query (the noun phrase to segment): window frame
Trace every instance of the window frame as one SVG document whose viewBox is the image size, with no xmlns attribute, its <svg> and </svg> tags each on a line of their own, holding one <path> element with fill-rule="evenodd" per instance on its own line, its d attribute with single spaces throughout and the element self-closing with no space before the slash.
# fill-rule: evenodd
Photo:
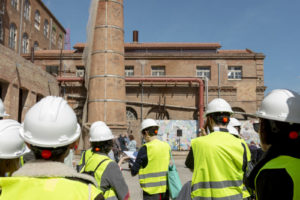
<svg viewBox="0 0 300 200">
<path fill-rule="evenodd" d="M 11 7 L 12 7 L 17 10 L 18 10 L 19 4 L 19 0 L 11 0 L 10 3 Z"/>
<path fill-rule="evenodd" d="M 56 33 L 56 29 L 53 25 L 52 29 L 51 38 L 51 42 L 56 45 L 56 37 L 57 31 Z"/>
<path fill-rule="evenodd" d="M 207 77 L 210 81 L 211 79 L 211 66 L 196 66 L 196 77 L 204 78 Z M 198 73 L 198 72 L 200 72 L 204 74 L 203 76 L 199 76 Z M 206 73 L 209 73 L 209 76 L 206 75 Z"/>
<path fill-rule="evenodd" d="M 228 66 L 227 71 L 228 72 L 227 75 L 228 80 L 242 80 L 243 76 L 243 72 L 242 68 L 243 70 L 242 66 Z M 233 74 L 233 77 L 231 77 L 231 74 Z M 240 75 L 237 74 L 240 73 Z"/>
<path fill-rule="evenodd" d="M 24 5 L 24 11 L 23 15 L 26 20 L 30 21 L 30 15 L 31 9 L 31 5 L 29 0 L 25 0 Z"/>
<path fill-rule="evenodd" d="M 36 10 L 35 13 L 34 21 L 34 25 L 37 30 L 40 30 L 40 24 L 41 18 L 39 10 Z"/>
<path fill-rule="evenodd" d="M 25 54 L 29 52 L 29 37 L 27 33 L 25 33 L 27 32 L 23 33 L 22 40 L 22 51 L 20 51 L 24 54 Z"/>
<path fill-rule="evenodd" d="M 16 50 L 16 49 L 17 44 L 16 46 L 17 39 L 16 41 L 17 37 L 17 27 L 15 23 L 11 23 L 10 25 L 9 32 L 9 48 L 15 50 Z M 15 38 L 12 38 L 12 33 L 15 35 L 13 37 Z M 14 27 L 14 32 L 12 32 L 12 27 L 13 29 Z"/>
<path fill-rule="evenodd" d="M 45 67 L 46 72 L 48 72 L 50 74 L 57 76 L 59 71 L 59 69 L 58 65 L 46 65 L 46 69 Z"/>
<path fill-rule="evenodd" d="M 132 65 L 128 65 L 126 66 L 125 67 L 125 77 L 135 76 L 134 75 L 134 66 Z"/>
<path fill-rule="evenodd" d="M 47 39 L 49 36 L 49 22 L 46 18 L 44 21 L 44 35 Z"/>
<path fill-rule="evenodd" d="M 156 77 L 162 77 L 166 76 L 166 70 L 164 65 L 153 65 L 155 66 L 151 66 L 151 76 Z"/>
</svg>

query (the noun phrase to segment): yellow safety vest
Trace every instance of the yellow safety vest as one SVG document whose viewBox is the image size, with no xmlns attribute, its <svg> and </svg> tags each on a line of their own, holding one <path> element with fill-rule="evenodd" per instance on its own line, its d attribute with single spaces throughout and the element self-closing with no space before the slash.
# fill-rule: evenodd
<svg viewBox="0 0 300 200">
<path fill-rule="evenodd" d="M 85 151 L 82 153 L 82 155 L 81 159 L 78 165 L 79 169 L 80 172 L 81 170 L 86 163 L 93 154 L 92 149 L 89 149 Z"/>
<path fill-rule="evenodd" d="M 243 197 L 243 165 L 246 161 L 243 160 L 244 156 L 244 148 L 240 139 L 233 136 L 229 133 L 216 131 L 204 137 L 193 139 L 191 143 L 194 157 L 194 170 L 192 180 L 192 190 L 191 195 L 192 199 L 212 199 L 216 198 L 219 200 L 227 199 L 234 200 L 241 200 Z"/>
<path fill-rule="evenodd" d="M 68 179 L 67 178 L 57 177 L 52 178 L 48 177 L 43 178 L 31 177 L 6 177 L 0 179 L 0 188 L 3 190 L 0 196 L 0 200 L 20 200 L 18 199 L 27 200 L 52 200 L 56 199 L 71 200 L 80 200 L 87 199 L 92 200 L 96 198 L 101 192 L 94 185 Z"/>
<path fill-rule="evenodd" d="M 139 173 L 139 178 L 140 184 L 142 189 L 149 194 L 152 194 L 165 193 L 167 188 L 167 178 L 168 168 L 170 160 L 170 146 L 165 142 L 163 142 L 157 139 L 156 139 L 152 141 L 145 144 L 144 144 L 147 148 L 147 153 L 148 163 L 146 167 L 144 168 L 140 168 Z"/>
<path fill-rule="evenodd" d="M 85 165 L 80 172 L 81 173 L 87 173 L 94 176 L 99 186 L 99 188 L 102 192 L 104 194 L 104 198 L 107 200 L 118 200 L 115 190 L 112 188 L 108 189 L 110 190 L 102 191 L 101 188 L 101 179 L 104 172 L 110 162 L 115 162 L 108 157 L 108 156 L 97 154 L 95 153 L 88 159 Z M 92 174 L 88 173 L 91 172 L 92 172 Z"/>
<path fill-rule="evenodd" d="M 300 198 L 300 190 L 299 192 L 300 184 L 300 176 L 299 172 L 300 166 L 300 159 L 289 156 L 279 156 L 275 158 L 266 163 L 259 171 L 255 178 L 255 189 L 256 187 L 256 180 L 259 175 L 261 171 L 271 169 L 285 169 L 286 171 L 292 179 L 293 181 L 293 189 L 294 187 L 293 194 L 293 200 L 299 200 Z M 281 192 L 279 191 L 273 191 L 276 192 Z"/>
</svg>

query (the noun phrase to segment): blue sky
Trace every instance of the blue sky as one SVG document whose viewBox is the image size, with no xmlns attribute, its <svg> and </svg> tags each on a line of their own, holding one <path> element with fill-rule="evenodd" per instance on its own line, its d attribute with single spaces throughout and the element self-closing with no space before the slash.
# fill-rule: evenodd
<svg viewBox="0 0 300 200">
<path fill-rule="evenodd" d="M 243 49 L 248 48 L 256 52 L 264 53 L 266 56 L 264 64 L 265 70 L 265 85 L 268 87 L 267 92 L 273 89 L 280 88 L 287 88 L 300 92 L 300 64 L 298 60 L 300 57 L 299 45 L 300 46 L 300 0 L 184 0 L 124 0 L 124 16 L 125 42 L 132 42 L 132 30 L 139 30 L 139 42 L 218 42 L 222 45 L 222 49 Z M 65 28 L 71 28 L 71 43 L 72 47 L 76 42 L 86 42 L 86 28 L 89 12 L 90 1 L 86 0 L 43 0 L 44 2 Z"/>
</svg>

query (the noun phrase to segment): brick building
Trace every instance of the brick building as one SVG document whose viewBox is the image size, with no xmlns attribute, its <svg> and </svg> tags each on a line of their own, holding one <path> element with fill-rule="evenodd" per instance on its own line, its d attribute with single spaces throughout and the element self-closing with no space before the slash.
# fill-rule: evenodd
<svg viewBox="0 0 300 200">
<path fill-rule="evenodd" d="M 140 43 L 136 41 L 131 43 L 125 43 L 125 63 L 124 68 L 125 72 L 124 76 L 126 84 L 126 110 L 128 133 L 133 133 L 138 136 L 139 125 L 140 120 L 148 117 L 156 119 L 167 120 L 198 120 L 199 114 L 199 99 L 204 98 L 204 105 L 214 98 L 219 97 L 226 99 L 237 113 L 241 112 L 251 114 L 255 112 L 263 98 L 265 89 L 263 65 L 265 56 L 261 53 L 257 53 L 248 49 L 242 50 L 222 50 L 220 43 Z M 41 50 L 35 52 L 35 63 L 44 68 L 55 67 L 59 74 L 53 74 L 60 82 L 61 93 L 70 103 L 75 110 L 79 119 L 84 118 L 83 109 L 87 96 L 87 92 L 84 86 L 84 73 L 85 69 L 82 59 L 82 55 L 85 44 L 79 43 L 74 46 L 74 50 L 69 51 L 65 50 L 61 51 L 57 50 Z M 172 81 L 150 82 L 138 81 L 130 82 L 129 78 L 154 78 L 152 77 L 177 78 L 201 78 L 205 84 L 204 94 L 199 94 L 199 84 L 191 81 L 182 82 Z M 138 141 L 140 137 L 136 137 Z"/>
<path fill-rule="evenodd" d="M 63 49 L 65 34 L 66 32 L 64 28 L 55 17 L 44 4 L 41 0 L 0 0 L 0 44 L 1 44 L 13 50 L 19 54 L 26 53 L 30 52 L 32 46 L 36 49 Z"/>
</svg>

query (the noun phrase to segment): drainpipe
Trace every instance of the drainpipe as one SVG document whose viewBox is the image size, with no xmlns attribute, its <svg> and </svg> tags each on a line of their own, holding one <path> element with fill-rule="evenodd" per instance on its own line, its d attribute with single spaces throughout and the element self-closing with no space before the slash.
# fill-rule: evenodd
<svg viewBox="0 0 300 200">
<path fill-rule="evenodd" d="M 170 78 L 158 77 L 144 78 L 130 77 L 126 77 L 125 80 L 127 82 L 176 82 L 195 82 L 199 84 L 199 90 L 198 95 L 199 93 L 198 103 L 198 107 L 199 117 L 198 115 L 199 128 L 202 127 L 203 127 L 204 121 L 203 119 L 204 111 L 203 87 L 203 83 L 202 79 L 198 78 Z"/>
<path fill-rule="evenodd" d="M 21 0 L 20 16 L 20 24 L 19 35 L 18 48 L 18 52 L 19 56 L 21 54 L 21 50 L 22 42 L 21 43 L 22 37 L 22 26 L 23 22 L 24 6 L 24 0 Z"/>
</svg>

